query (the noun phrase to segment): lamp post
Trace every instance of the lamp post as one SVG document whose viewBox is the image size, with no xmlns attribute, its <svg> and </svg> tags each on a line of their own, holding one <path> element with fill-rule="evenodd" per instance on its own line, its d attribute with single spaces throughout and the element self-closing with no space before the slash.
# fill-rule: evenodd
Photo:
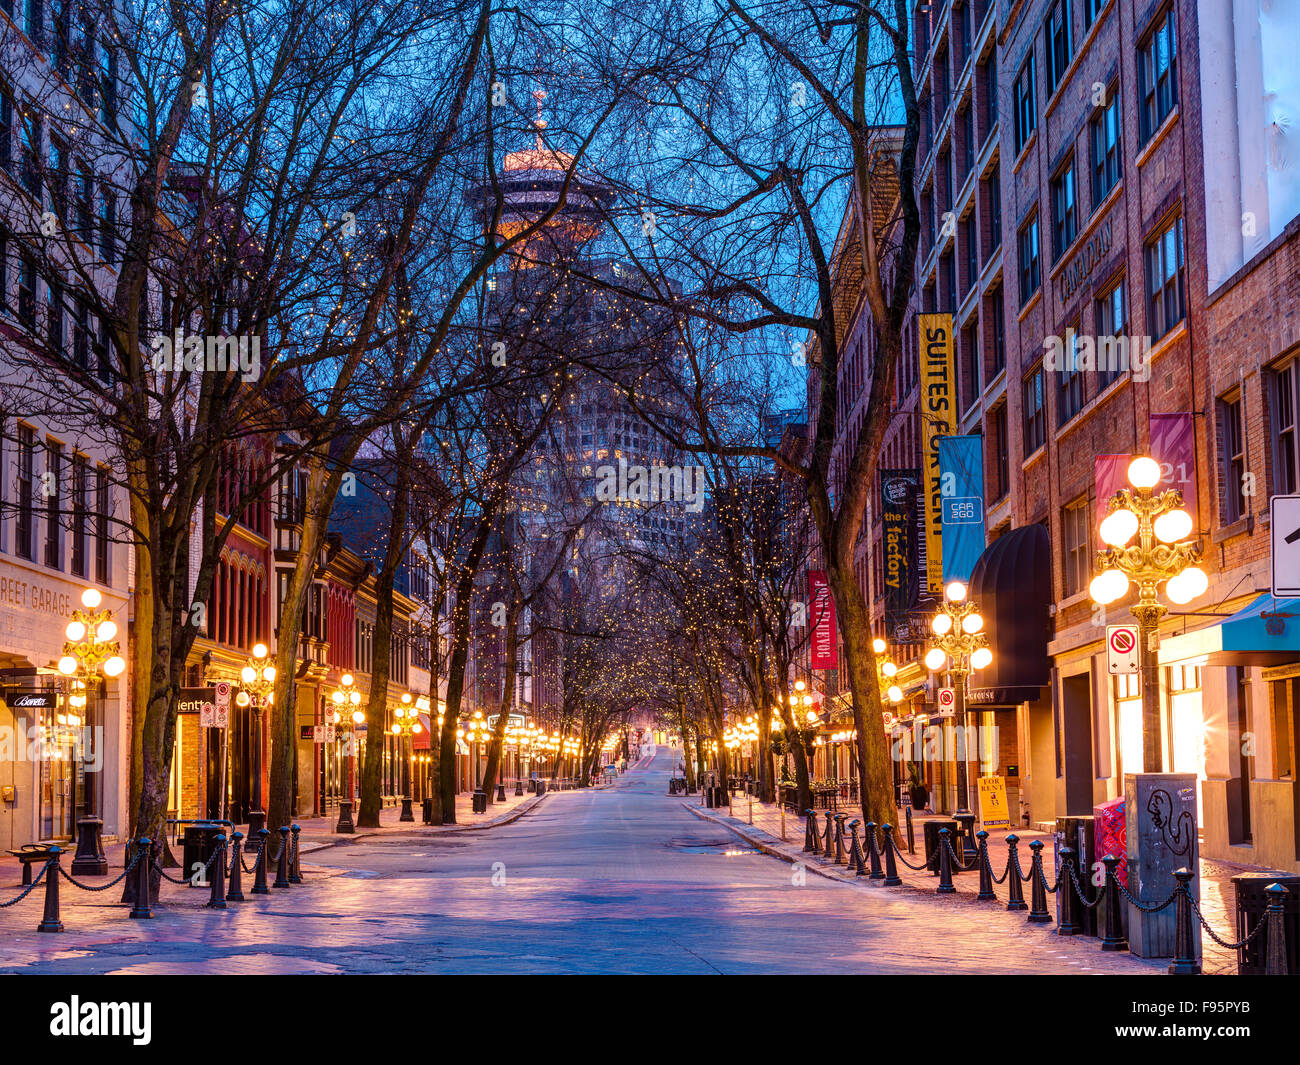
<svg viewBox="0 0 1300 1065">
<path fill-rule="evenodd" d="M 354 833 L 355 829 L 352 813 L 354 798 L 354 768 L 356 740 L 355 735 L 356 727 L 365 723 L 365 713 L 360 708 L 361 694 L 355 687 L 354 677 L 346 672 L 340 679 L 339 687 L 332 693 L 331 700 L 334 706 L 333 723 L 345 731 L 346 770 L 348 799 L 340 799 L 340 811 L 335 833 Z"/>
<path fill-rule="evenodd" d="M 970 817 L 967 773 L 966 726 L 966 680 L 971 671 L 984 668 L 990 664 L 993 656 L 984 633 L 984 620 L 967 596 L 967 586 L 959 581 L 952 581 L 944 588 L 944 598 L 938 611 L 930 620 L 935 646 L 926 655 L 924 660 L 928 670 L 939 671 L 946 667 L 955 695 L 955 719 L 958 731 L 956 757 L 958 810 L 954 816 L 959 820 Z M 967 846 L 974 845 L 966 833 Z"/>
<path fill-rule="evenodd" d="M 1180 606 L 1203 594 L 1208 588 L 1208 576 L 1195 564 L 1201 560 L 1200 544 L 1184 540 L 1194 527 L 1179 491 L 1172 489 L 1155 494 L 1160 478 L 1160 464 L 1142 455 L 1131 462 L 1126 473 L 1131 487 L 1118 490 L 1108 503 L 1108 516 L 1100 523 L 1100 536 L 1110 546 L 1097 555 L 1098 574 L 1088 585 L 1093 601 L 1107 606 L 1128 594 L 1130 582 L 1137 584 L 1137 602 L 1129 608 L 1139 626 L 1139 671 L 1141 675 L 1143 772 L 1156 774 L 1162 771 L 1162 732 L 1158 680 L 1158 628 L 1160 619 L 1168 610 L 1157 599 L 1159 585 L 1164 582 L 1166 598 Z"/>
<path fill-rule="evenodd" d="M 76 708 L 83 711 L 78 720 L 88 726 L 90 722 L 89 702 L 92 685 L 104 678 L 116 678 L 127 668 L 116 639 L 118 631 L 111 609 L 100 609 L 103 595 L 95 588 L 85 588 L 80 596 L 83 609 L 74 610 L 65 631 L 66 641 L 57 666 L 60 673 L 72 681 L 75 693 L 68 700 L 85 700 Z M 73 875 L 106 875 L 109 865 L 101 847 L 102 820 L 95 812 L 98 803 L 94 785 L 87 780 L 84 799 L 86 812 L 77 822 L 77 850 L 70 870 Z M 75 788 L 75 767 L 73 777 Z"/>
<path fill-rule="evenodd" d="M 904 700 L 904 693 L 896 682 L 898 667 L 887 654 L 888 646 L 884 639 L 878 637 L 873 640 L 873 649 L 878 661 L 878 677 L 879 689 L 882 695 L 882 704 L 886 699 L 893 706 L 899 706 Z M 896 765 L 895 782 L 896 791 L 900 777 Z M 882 716 L 888 716 L 892 719 L 892 715 L 887 715 L 882 712 Z"/>
<path fill-rule="evenodd" d="M 406 757 L 403 761 L 403 790 L 402 809 L 398 821 L 413 822 L 414 818 L 412 809 L 410 759 L 413 753 L 410 748 L 411 738 L 423 731 L 411 693 L 403 693 L 400 706 L 394 708 L 394 722 L 390 730 L 395 737 L 406 738 L 408 748 Z"/>
<path fill-rule="evenodd" d="M 265 826 L 266 814 L 263 809 L 261 784 L 262 768 L 262 707 L 272 703 L 276 668 L 266 645 L 259 642 L 253 646 L 252 655 L 241 671 L 241 690 L 236 696 L 236 705 L 252 709 L 254 720 L 254 741 L 252 807 L 248 812 L 249 843 L 258 838 L 257 832 Z"/>
</svg>

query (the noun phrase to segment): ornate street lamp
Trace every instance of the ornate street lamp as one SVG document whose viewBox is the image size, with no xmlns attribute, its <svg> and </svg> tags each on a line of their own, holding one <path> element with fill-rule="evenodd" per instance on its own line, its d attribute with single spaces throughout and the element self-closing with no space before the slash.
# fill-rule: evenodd
<svg viewBox="0 0 1300 1065">
<path fill-rule="evenodd" d="M 408 745 L 407 758 L 403 761 L 404 793 L 399 821 L 414 821 L 411 792 L 410 759 L 414 754 L 409 745 L 413 736 L 422 733 L 423 727 L 419 720 L 418 711 L 414 704 L 413 696 L 409 693 L 403 693 L 400 706 L 393 709 L 394 723 L 390 729 L 391 733 L 400 739 L 405 737 Z"/>
<path fill-rule="evenodd" d="M 65 631 L 66 641 L 57 668 L 62 675 L 70 679 L 74 694 L 69 697 L 69 703 L 82 711 L 78 720 L 90 725 L 89 702 L 91 690 L 106 678 L 115 678 L 124 672 L 126 665 L 117 639 L 118 629 L 111 610 L 101 608 L 103 595 L 95 588 L 85 588 L 80 597 L 83 609 L 74 610 Z M 85 815 L 77 821 L 77 848 L 70 872 L 75 875 L 107 875 L 109 865 L 102 849 L 102 820 L 95 812 L 97 801 L 96 788 L 87 780 L 85 792 Z"/>
<path fill-rule="evenodd" d="M 894 705 L 900 704 L 904 698 L 904 694 L 895 681 L 899 669 L 892 660 L 886 657 L 878 666 L 878 675 L 880 692 L 884 698 Z M 884 656 L 887 651 L 886 641 L 876 637 L 873 641 L 873 649 L 877 657 Z"/>
<path fill-rule="evenodd" d="M 355 681 L 351 673 L 344 673 L 340 679 L 339 686 L 330 696 L 333 707 L 333 723 L 345 732 L 345 748 L 347 760 L 348 798 L 340 800 L 339 818 L 335 829 L 335 833 L 353 833 L 355 829 L 352 812 L 355 795 L 354 769 L 356 741 L 355 736 L 355 727 L 365 723 L 365 713 L 360 708 L 361 694 L 355 687 Z"/>
<path fill-rule="evenodd" d="M 1129 608 L 1139 626 L 1139 670 L 1141 675 L 1143 772 L 1160 773 L 1162 768 L 1162 733 L 1158 681 L 1158 624 L 1167 609 L 1157 599 L 1159 584 L 1165 583 L 1165 597 L 1180 606 L 1202 595 L 1208 588 L 1208 576 L 1196 565 L 1201 559 L 1200 544 L 1183 539 L 1193 530 L 1193 519 L 1184 508 L 1181 493 L 1174 488 L 1155 494 L 1160 478 L 1160 464 L 1143 455 L 1130 462 L 1127 475 L 1131 488 L 1120 488 L 1108 502 L 1108 515 L 1100 524 L 1100 536 L 1110 547 L 1098 553 L 1097 564 L 1100 571 L 1089 584 L 1090 598 L 1104 606 L 1125 597 L 1131 582 L 1137 585 L 1138 601 Z"/>
<path fill-rule="evenodd" d="M 944 588 L 944 598 L 938 611 L 931 619 L 931 628 L 935 645 L 925 656 L 925 665 L 932 671 L 947 670 L 955 695 L 955 721 L 958 729 L 957 758 L 957 793 L 959 808 L 954 817 L 960 821 L 965 817 L 974 820 L 969 808 L 967 772 L 966 729 L 966 681 L 971 671 L 986 668 L 993 659 L 984 631 L 984 620 L 967 596 L 967 587 L 962 581 L 952 581 Z M 973 841 L 967 838 L 967 846 L 973 846 Z"/>
<path fill-rule="evenodd" d="M 276 668 L 266 645 L 259 642 L 254 645 L 251 656 L 241 671 L 241 689 L 235 698 L 236 704 L 243 708 L 251 708 L 254 716 L 253 785 L 252 808 L 248 812 L 249 839 L 250 845 L 259 838 L 257 832 L 265 826 L 266 814 L 263 809 L 261 785 L 262 721 L 262 707 L 272 703 Z"/>
</svg>

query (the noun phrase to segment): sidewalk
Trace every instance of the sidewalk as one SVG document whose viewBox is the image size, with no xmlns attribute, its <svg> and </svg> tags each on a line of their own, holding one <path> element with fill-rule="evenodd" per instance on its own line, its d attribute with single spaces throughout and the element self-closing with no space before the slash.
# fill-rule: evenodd
<svg viewBox="0 0 1300 1065">
<path fill-rule="evenodd" d="M 727 825 L 759 849 L 837 880 L 864 882 L 844 865 L 837 865 L 832 860 L 802 852 L 806 829 L 804 816 L 785 811 L 785 838 L 781 837 L 781 809 L 775 804 L 764 804 L 743 794 L 733 796 L 729 817 L 724 810 L 708 810 L 698 794 L 682 802 L 699 816 Z M 1200 910 L 1209 924 L 1221 938 L 1234 942 L 1238 937 L 1235 925 L 1235 900 L 1231 877 L 1247 869 L 1214 860 L 1200 859 Z M 1028 844 L 1035 839 L 1044 843 L 1044 870 L 1050 885 L 1057 878 L 1053 868 L 1053 836 L 1049 833 L 1026 829 L 1015 831 L 1022 870 L 1029 871 L 1032 854 Z M 1221 947 L 1207 935 L 1202 934 L 1202 970 L 1207 974 L 1236 974 L 1237 954 Z M 894 838 L 902 855 L 915 866 L 924 862 L 923 825 L 926 820 L 950 820 L 942 815 L 914 815 L 913 820 L 916 855 L 908 854 L 905 825 L 896 827 Z M 937 874 L 913 871 L 899 861 L 897 870 L 904 884 L 891 890 L 920 890 L 936 898 Z M 973 900 L 978 890 L 978 871 L 952 875 L 957 894 L 946 897 L 993 909 L 998 904 Z M 989 854 L 995 876 L 1005 868 L 1009 829 L 989 829 Z M 1054 894 L 1047 901 L 1054 923 L 1037 927 L 1054 931 L 1056 906 Z M 1005 914 L 1007 885 L 993 886 Z M 839 812 L 847 813 L 845 842 L 849 843 L 847 825 L 856 815 L 847 804 Z M 1090 945 L 1100 956 L 1100 948 L 1091 937 L 1073 937 L 1078 941 Z M 825 811 L 817 811 L 817 828 L 825 831 Z M 1126 952 L 1105 956 L 1131 958 Z M 1029 902 L 1029 884 L 1025 884 L 1024 897 Z M 1152 961 L 1132 958 L 1144 965 Z M 1160 960 L 1161 972 L 1168 960 Z M 866 882 L 873 888 L 881 882 Z"/>
<path fill-rule="evenodd" d="M 380 809 L 380 828 L 359 828 L 353 833 L 336 833 L 337 814 L 296 821 L 300 827 L 299 850 L 304 859 L 310 853 L 378 834 L 403 833 L 440 834 L 478 830 L 510 823 L 546 797 L 528 794 L 518 797 L 508 787 L 506 802 L 489 804 L 486 814 L 472 814 L 472 795 L 457 795 L 456 824 L 429 826 L 421 824 L 420 804 L 413 804 L 415 822 L 400 822 L 401 804 Z M 5 853 L 0 859 L 0 902 L 8 901 L 21 885 L 21 862 Z M 107 877 L 79 878 L 96 887 L 115 878 L 124 867 L 125 843 L 109 843 L 103 846 L 110 870 Z M 61 902 L 65 909 L 88 895 L 65 882 Z M 69 841 L 63 848 L 62 867 L 69 872 L 76 841 Z M 273 856 L 279 848 L 279 832 L 272 832 L 268 837 L 268 846 Z M 303 860 L 303 871 L 318 872 Z M 171 844 L 172 853 L 179 857 L 179 844 Z M 33 877 L 39 872 L 40 865 L 32 865 Z M 168 870 L 173 875 L 179 875 L 178 870 Z"/>
</svg>

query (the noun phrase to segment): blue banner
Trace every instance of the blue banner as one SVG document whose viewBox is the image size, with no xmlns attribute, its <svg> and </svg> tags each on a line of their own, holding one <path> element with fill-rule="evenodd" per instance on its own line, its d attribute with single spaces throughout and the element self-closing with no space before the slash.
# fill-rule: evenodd
<svg viewBox="0 0 1300 1065">
<path fill-rule="evenodd" d="M 968 581 L 976 562 L 985 548 L 985 528 L 982 437 L 975 435 L 940 436 L 937 440 L 940 476 L 942 549 L 942 576 L 945 584 L 953 580 Z"/>
</svg>

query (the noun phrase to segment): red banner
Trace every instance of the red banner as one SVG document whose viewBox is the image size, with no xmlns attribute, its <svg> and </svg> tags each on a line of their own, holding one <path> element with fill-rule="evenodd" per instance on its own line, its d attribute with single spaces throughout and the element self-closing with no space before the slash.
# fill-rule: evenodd
<svg viewBox="0 0 1300 1065">
<path fill-rule="evenodd" d="M 1192 517 L 1194 530 L 1201 528 L 1198 511 L 1197 480 L 1194 419 L 1192 413 L 1150 414 L 1149 419 L 1151 457 L 1159 463 L 1161 470 L 1161 481 L 1156 490 L 1178 489 L 1182 495 L 1185 508 Z"/>
<path fill-rule="evenodd" d="M 1101 540 L 1099 530 L 1100 524 L 1109 514 L 1109 503 L 1115 492 L 1122 488 L 1128 487 L 1127 470 L 1133 458 L 1128 454 L 1096 455 L 1094 462 L 1095 498 L 1095 508 L 1094 533 L 1097 537 L 1097 543 L 1102 546 L 1108 546 Z"/>
<path fill-rule="evenodd" d="M 837 667 L 837 636 L 834 604 L 824 571 L 808 570 L 809 594 L 810 652 L 811 658 L 810 669 L 833 669 Z"/>
<path fill-rule="evenodd" d="M 411 746 L 413 750 L 421 750 L 426 751 L 431 750 L 431 722 L 429 714 L 421 712 L 417 717 L 422 727 L 420 732 L 412 735 L 411 740 Z"/>
</svg>

